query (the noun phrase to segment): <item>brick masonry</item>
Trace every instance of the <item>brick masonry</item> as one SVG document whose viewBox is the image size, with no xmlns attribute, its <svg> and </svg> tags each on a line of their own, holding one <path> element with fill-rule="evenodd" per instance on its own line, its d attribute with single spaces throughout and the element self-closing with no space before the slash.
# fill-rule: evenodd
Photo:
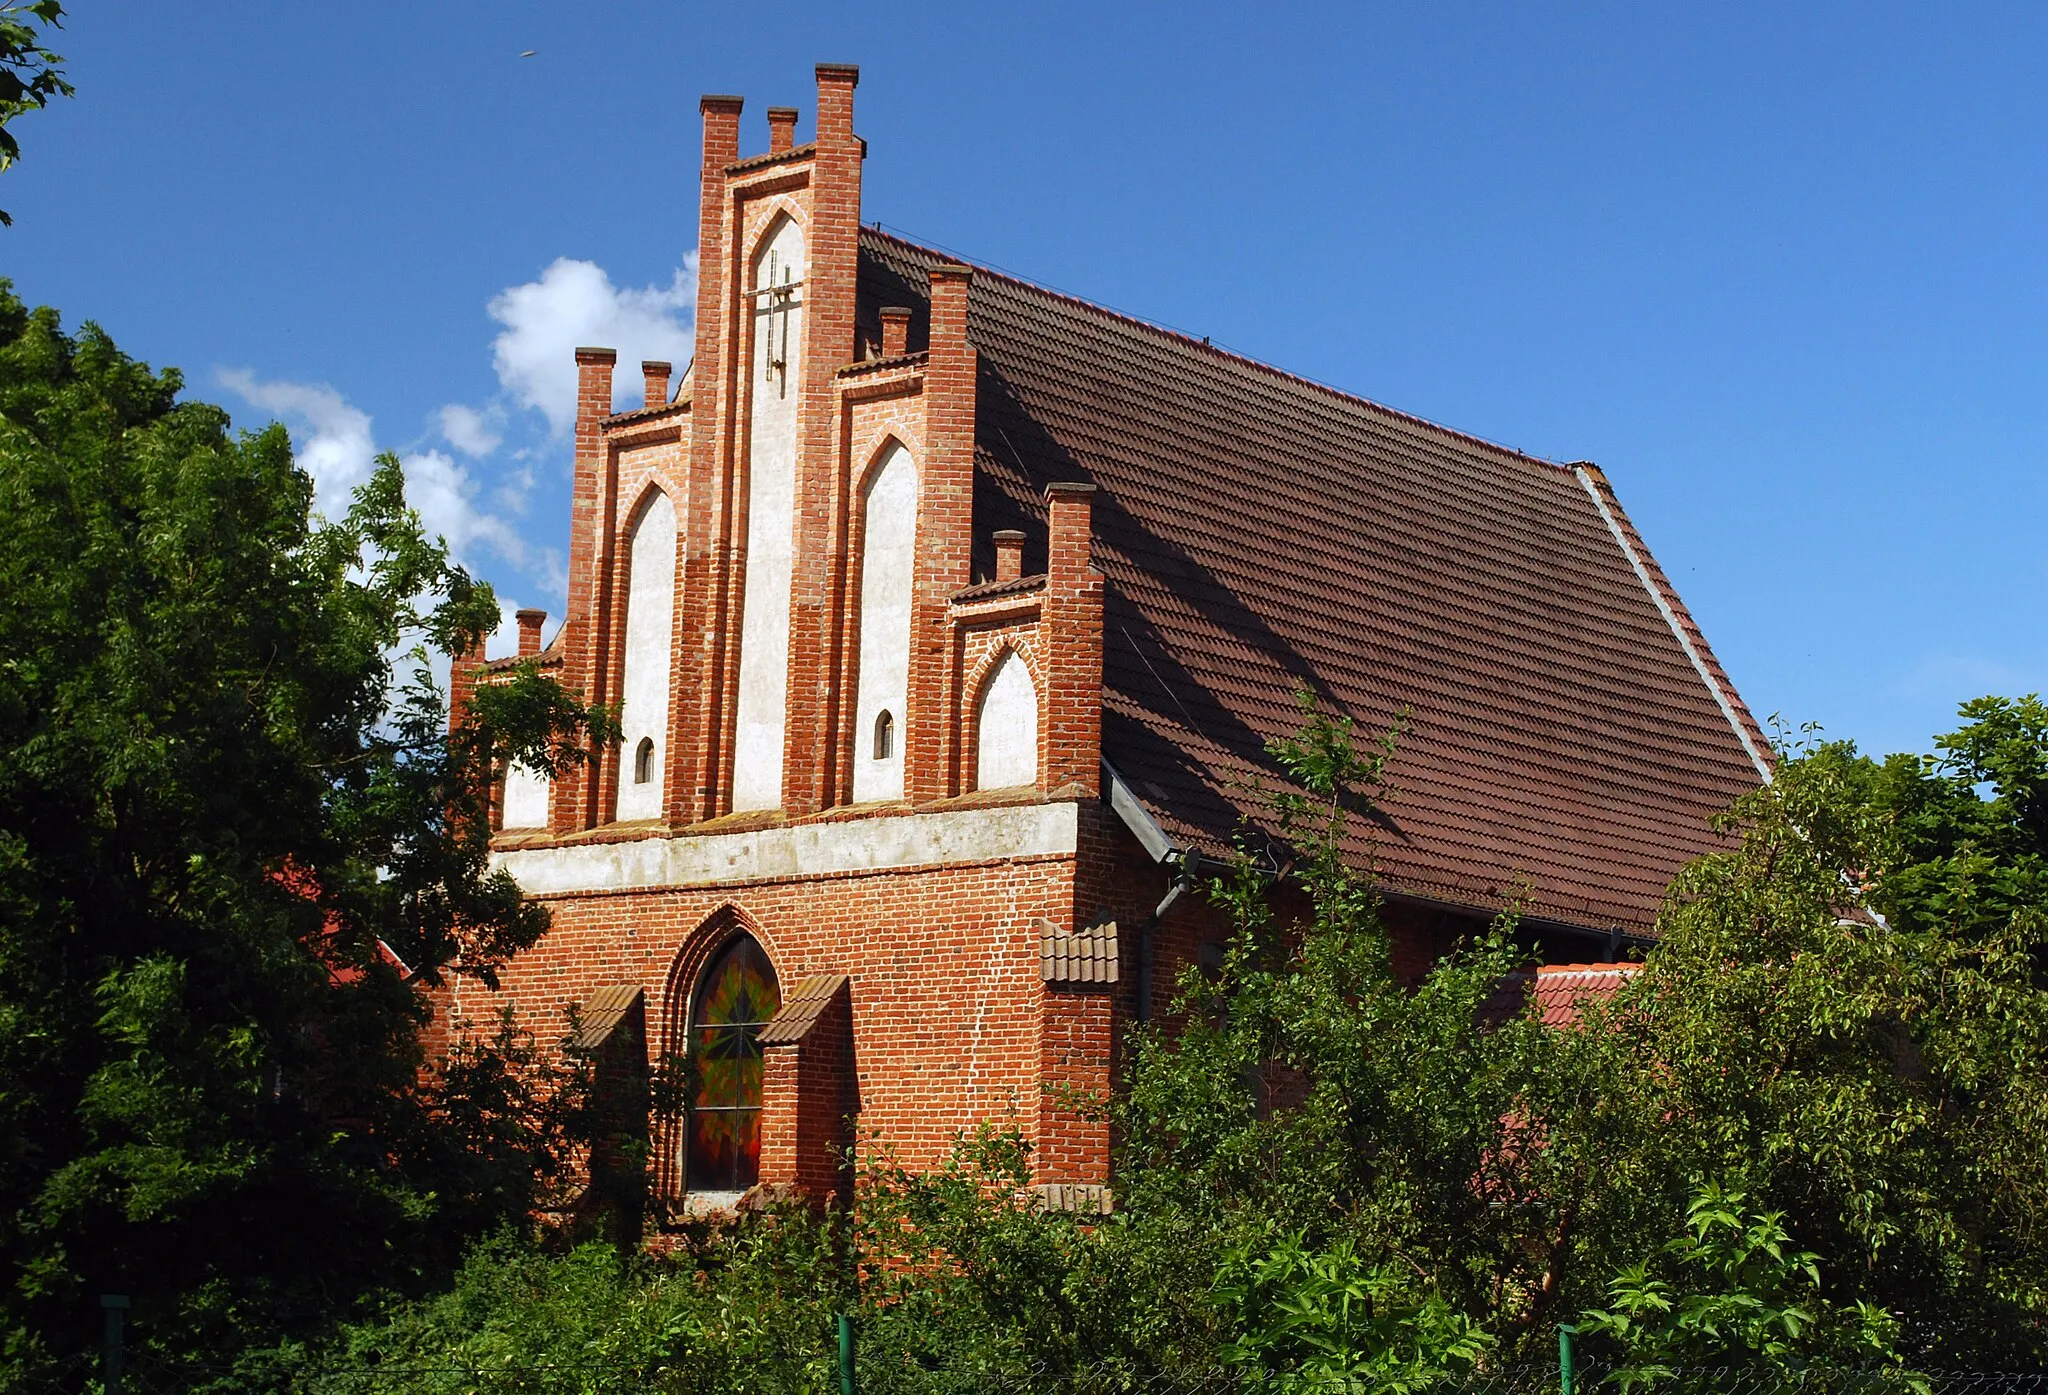
<svg viewBox="0 0 2048 1395">
<path fill-rule="evenodd" d="M 505 1006 L 542 1037 L 566 1030 L 571 1009 L 610 989 L 643 989 L 648 1052 L 680 1051 L 700 971 L 735 934 L 754 936 L 786 991 L 810 975 L 844 975 L 846 985 L 800 1039 L 768 1046 L 764 1058 L 761 1182 L 826 1195 L 845 1185 L 834 1151 L 855 1136 L 914 1167 L 940 1163 L 960 1133 L 988 1120 L 1021 1128 L 1032 1140 L 1038 1182 L 1096 1187 L 1110 1183 L 1108 1126 L 1078 1100 L 1112 1089 L 1121 1034 L 1140 1014 L 1138 956 L 1152 946 L 1152 1011 L 1170 1001 L 1176 975 L 1224 937 L 1215 915 L 1187 896 L 1156 926 L 1149 920 L 1172 880 L 1101 800 L 1104 579 L 1092 560 L 1095 485 L 1054 483 L 1045 493 L 1045 533 L 982 540 L 1000 561 L 993 586 L 973 586 L 977 352 L 968 337 L 972 271 L 944 264 L 931 271 L 927 344 L 911 353 L 905 319 L 858 300 L 862 143 L 853 130 L 854 68 L 819 67 L 815 140 L 797 145 L 790 111 L 772 108 L 768 153 L 741 159 L 739 97 L 704 97 L 696 353 L 671 402 L 668 364 L 643 364 L 644 406 L 612 413 L 613 350 L 579 349 L 568 612 L 559 643 L 563 681 L 596 702 L 615 702 L 622 685 L 630 528 L 652 490 L 667 492 L 679 520 L 663 819 L 614 824 L 621 755 L 615 750 L 552 789 L 548 829 L 499 835 L 502 851 L 709 835 L 1029 802 L 1075 805 L 1079 833 L 1071 851 L 1024 855 L 999 849 L 933 863 L 635 888 L 600 883 L 547 896 L 554 928 L 505 972 L 497 993 L 460 981 L 440 999 L 438 1031 L 492 1021 Z M 744 550 L 751 325 L 742 284 L 758 240 L 785 214 L 801 225 L 807 242 L 783 808 L 730 813 Z M 918 471 L 903 802 L 851 806 L 864 474 L 893 441 L 912 453 Z M 976 712 L 983 680 L 1008 652 L 1022 658 L 1039 694 L 1036 789 L 975 791 Z M 1124 968 L 1115 983 L 1045 983 L 1039 953 L 1045 924 L 1063 932 L 1114 921 Z M 678 1129 L 655 1122 L 655 1185 L 676 1193 Z M 466 661 L 457 667 L 457 702 L 490 671 Z M 1023 555 L 1047 557 L 1043 576 L 1021 576 Z"/>
</svg>

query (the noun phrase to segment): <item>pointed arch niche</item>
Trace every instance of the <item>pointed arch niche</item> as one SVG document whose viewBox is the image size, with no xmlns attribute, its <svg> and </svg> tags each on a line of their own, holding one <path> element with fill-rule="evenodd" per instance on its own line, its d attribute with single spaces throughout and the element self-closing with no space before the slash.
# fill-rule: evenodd
<svg viewBox="0 0 2048 1395">
<path fill-rule="evenodd" d="M 642 502 L 630 534 L 620 718 L 623 750 L 615 815 L 619 821 L 660 818 L 663 812 L 663 772 L 666 766 L 671 686 L 672 628 L 676 548 L 676 515 L 668 494 L 655 487 Z"/>
<path fill-rule="evenodd" d="M 731 808 L 739 810 L 781 807 L 785 747 L 795 516 L 797 414 L 804 326 L 805 241 L 801 228 L 785 212 L 765 231 L 752 259 L 748 290 L 750 350 L 747 401 L 746 547 Z"/>
<path fill-rule="evenodd" d="M 902 746 L 895 733 L 902 727 L 907 701 L 918 483 L 915 460 L 902 444 L 892 440 L 884 447 L 869 472 L 861 494 L 861 558 L 852 798 L 856 802 L 901 799 L 904 793 Z"/>
<path fill-rule="evenodd" d="M 1014 650 L 1008 650 L 992 669 L 982 687 L 976 718 L 976 789 L 987 789 L 1034 785 L 1038 778 L 1038 694 L 1026 661 Z"/>
<path fill-rule="evenodd" d="M 780 986 L 773 964 L 758 939 L 739 926 L 738 917 L 721 913 L 710 924 L 711 933 L 724 935 L 691 979 L 670 984 L 672 993 L 688 992 L 679 1022 L 671 1009 L 669 1050 L 686 1052 L 697 1061 L 697 1090 L 680 1125 L 663 1131 L 671 1152 L 658 1166 L 671 1196 L 728 1199 L 754 1185 L 759 1178 L 764 1071 L 758 1035 L 780 1006 Z"/>
</svg>

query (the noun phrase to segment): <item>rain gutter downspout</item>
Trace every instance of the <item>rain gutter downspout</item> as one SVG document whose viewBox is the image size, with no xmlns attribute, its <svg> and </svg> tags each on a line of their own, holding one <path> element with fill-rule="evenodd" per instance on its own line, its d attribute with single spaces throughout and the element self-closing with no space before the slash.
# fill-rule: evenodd
<svg viewBox="0 0 2048 1395">
<path fill-rule="evenodd" d="M 1154 933 L 1161 919 L 1192 885 L 1201 860 L 1198 852 L 1174 841 L 1168 836 L 1110 762 L 1102 760 L 1103 786 L 1110 806 L 1155 862 L 1169 868 L 1174 876 L 1164 896 L 1147 919 L 1139 927 L 1137 1001 L 1136 1018 L 1139 1023 L 1150 1021 L 1154 973 Z"/>
</svg>

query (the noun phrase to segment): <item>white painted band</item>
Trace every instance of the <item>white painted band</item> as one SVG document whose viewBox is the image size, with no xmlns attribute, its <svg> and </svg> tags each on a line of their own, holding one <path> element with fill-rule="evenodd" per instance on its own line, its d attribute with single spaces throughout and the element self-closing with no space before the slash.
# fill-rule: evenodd
<svg viewBox="0 0 2048 1395">
<path fill-rule="evenodd" d="M 1074 802 L 862 818 L 848 821 L 771 827 L 752 831 L 509 850 L 491 855 L 492 867 L 509 870 L 529 896 L 711 886 L 728 883 L 934 866 L 1008 858 L 1074 854 L 1078 845 L 1078 807 Z"/>
</svg>

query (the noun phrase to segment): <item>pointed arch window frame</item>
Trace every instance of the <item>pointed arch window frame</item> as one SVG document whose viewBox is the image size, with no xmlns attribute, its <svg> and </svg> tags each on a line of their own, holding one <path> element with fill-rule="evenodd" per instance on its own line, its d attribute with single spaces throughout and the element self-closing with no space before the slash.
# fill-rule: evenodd
<svg viewBox="0 0 2048 1395">
<path fill-rule="evenodd" d="M 766 949 L 754 935 L 742 930 L 728 937 L 707 959 L 691 990 L 684 1042 L 697 1079 L 684 1134 L 681 1171 L 684 1191 L 691 1194 L 740 1194 L 758 1182 L 765 1064 L 758 1037 L 780 1006 L 780 982 Z"/>
</svg>

